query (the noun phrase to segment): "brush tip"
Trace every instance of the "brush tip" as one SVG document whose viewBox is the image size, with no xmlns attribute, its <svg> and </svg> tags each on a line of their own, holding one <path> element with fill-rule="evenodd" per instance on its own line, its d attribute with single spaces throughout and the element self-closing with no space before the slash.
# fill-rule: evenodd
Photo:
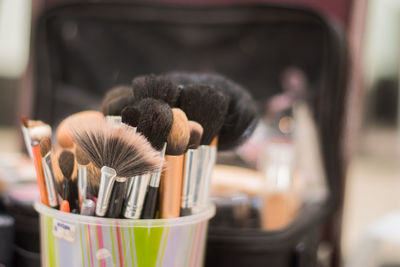
<svg viewBox="0 0 400 267">
<path fill-rule="evenodd" d="M 197 149 L 200 144 L 202 138 L 203 132 L 203 127 L 198 123 L 194 121 L 189 121 L 190 135 L 190 137 L 188 145 L 188 149 Z"/>
<path fill-rule="evenodd" d="M 176 104 L 180 91 L 176 83 L 174 82 L 167 76 L 150 74 L 145 76 L 140 76 L 136 78 L 132 81 L 133 94 L 136 101 L 146 98 L 152 98 L 164 101 L 167 104 L 172 107 Z"/>
<path fill-rule="evenodd" d="M 41 139 L 39 145 L 40 153 L 42 156 L 43 158 L 51 149 L 51 139 L 48 137 L 44 137 L 46 138 Z"/>
<path fill-rule="evenodd" d="M 113 114 L 116 113 L 121 112 L 121 111 L 126 104 L 128 104 L 123 100 L 129 99 L 129 103 L 131 101 L 133 96 L 132 87 L 128 85 L 119 85 L 110 89 L 105 95 L 102 102 L 101 108 L 104 115 L 120 115 L 120 113 L 118 114 Z"/>
<path fill-rule="evenodd" d="M 167 140 L 166 154 L 171 155 L 180 155 L 185 152 L 189 142 L 190 136 L 190 130 L 188 120 L 186 115 L 181 109 L 177 108 L 172 108 L 173 117 L 173 121 L 171 129 L 169 134 Z"/>
<path fill-rule="evenodd" d="M 90 162 L 87 156 L 86 155 L 79 146 L 76 146 L 75 149 L 76 160 L 78 164 L 83 165 L 88 165 Z"/>
<path fill-rule="evenodd" d="M 25 115 L 21 115 L 21 124 L 26 128 L 28 128 L 28 117 Z"/>
<path fill-rule="evenodd" d="M 140 120 L 140 116 L 141 112 L 140 111 L 137 107 L 133 106 L 128 106 L 123 109 L 121 113 L 121 118 L 122 122 L 132 127 L 137 127 Z"/>
<path fill-rule="evenodd" d="M 74 155 L 72 152 L 65 150 L 61 152 L 61 153 L 58 161 L 60 169 L 62 173 L 65 178 L 69 179 L 73 176 L 72 175 L 74 168 Z"/>
</svg>

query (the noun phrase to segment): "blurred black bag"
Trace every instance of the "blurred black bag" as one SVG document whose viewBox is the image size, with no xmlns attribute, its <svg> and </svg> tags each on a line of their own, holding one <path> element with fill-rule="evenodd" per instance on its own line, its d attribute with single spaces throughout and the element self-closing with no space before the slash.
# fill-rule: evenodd
<svg viewBox="0 0 400 267">
<path fill-rule="evenodd" d="M 321 239 L 321 233 L 330 216 L 340 208 L 342 196 L 343 166 L 342 141 L 347 59 L 345 41 L 333 25 L 320 15 L 310 10 L 295 7 L 254 4 L 204 7 L 200 6 L 183 6 L 171 4 L 145 4 L 96 1 L 82 2 L 57 5 L 42 13 L 36 25 L 34 48 L 34 103 L 33 117 L 47 122 L 54 126 L 69 114 L 86 109 L 98 108 L 105 91 L 117 84 L 130 83 L 134 76 L 151 73 L 162 73 L 176 70 L 218 72 L 246 86 L 260 103 L 282 90 L 280 84 L 281 74 L 287 67 L 296 66 L 304 72 L 309 82 L 308 100 L 320 134 L 323 156 L 330 196 L 324 204 L 306 209 L 298 219 L 285 229 L 271 233 L 255 230 L 209 229 L 206 259 L 205 265 L 210 267 L 259 266 L 285 267 L 290 266 L 313 267 L 317 261 L 317 248 Z"/>
</svg>

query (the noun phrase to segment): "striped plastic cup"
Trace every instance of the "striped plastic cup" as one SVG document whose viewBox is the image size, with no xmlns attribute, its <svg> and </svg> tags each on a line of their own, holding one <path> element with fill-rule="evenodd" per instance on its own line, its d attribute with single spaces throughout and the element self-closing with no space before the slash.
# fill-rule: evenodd
<svg viewBox="0 0 400 267">
<path fill-rule="evenodd" d="M 141 220 L 115 219 L 85 216 L 61 212 L 47 207 L 39 202 L 35 202 L 35 209 L 40 213 L 41 247 L 41 254 L 42 266 L 57 267 L 84 266 L 92 267 L 119 266 L 154 267 L 175 267 L 186 266 L 195 267 L 203 265 L 207 228 L 209 219 L 215 214 L 215 208 L 211 203 L 208 208 L 197 214 L 173 219 Z"/>
</svg>

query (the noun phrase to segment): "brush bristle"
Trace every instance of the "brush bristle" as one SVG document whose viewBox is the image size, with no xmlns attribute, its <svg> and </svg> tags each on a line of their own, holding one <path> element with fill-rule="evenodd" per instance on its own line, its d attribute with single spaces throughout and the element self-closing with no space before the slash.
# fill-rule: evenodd
<svg viewBox="0 0 400 267">
<path fill-rule="evenodd" d="M 104 118 L 103 114 L 97 111 L 83 111 L 74 114 L 64 119 L 59 125 L 56 131 L 56 138 L 59 145 L 64 148 L 73 148 L 74 144 L 72 137 L 71 128 L 74 126 L 84 125 L 93 120 Z"/>
<path fill-rule="evenodd" d="M 29 128 L 29 135 L 31 139 L 31 140 L 35 140 L 39 141 L 43 139 L 44 138 L 51 138 L 52 130 L 50 126 L 46 124 L 42 125 L 40 125 L 32 127 Z"/>
<path fill-rule="evenodd" d="M 93 121 L 87 125 L 83 125 L 73 128 L 73 133 L 74 139 L 88 157 L 91 162 L 98 168 L 105 166 L 115 169 L 118 176 L 128 178 L 148 172 L 155 171 L 159 169 L 162 162 L 158 152 L 153 149 L 144 136 L 138 133 L 131 127 L 124 124 L 118 127 L 116 127 L 108 123 L 104 119 Z"/>
<path fill-rule="evenodd" d="M 165 76 L 147 75 L 135 78 L 132 82 L 133 92 L 136 102 L 137 101 L 147 98 L 152 98 L 164 101 L 166 103 L 172 107 L 174 107 L 178 99 L 179 93 L 179 89 L 177 85 L 172 80 Z"/>
<path fill-rule="evenodd" d="M 140 119 L 140 110 L 134 106 L 130 106 L 126 107 L 122 110 L 121 117 L 122 122 L 132 127 L 137 127 Z"/>
<path fill-rule="evenodd" d="M 189 142 L 190 136 L 190 130 L 188 120 L 185 113 L 180 109 L 174 108 L 172 109 L 173 115 L 173 122 L 172 127 L 167 140 L 166 154 L 171 155 L 180 155 L 185 152 Z"/>
<path fill-rule="evenodd" d="M 217 136 L 224 122 L 228 107 L 229 102 L 229 98 L 225 95 L 211 86 L 203 84 L 192 84 L 185 86 L 180 95 L 179 102 L 180 107 L 186 114 L 188 118 L 201 124 L 203 128 L 203 134 L 201 142 L 202 145 L 209 145 L 213 139 Z"/>
<path fill-rule="evenodd" d="M 188 145 L 188 149 L 197 149 L 200 144 L 203 133 L 203 127 L 198 123 L 194 121 L 189 121 L 190 135 L 190 137 Z"/>
<path fill-rule="evenodd" d="M 74 168 L 74 164 L 75 160 L 74 155 L 72 152 L 65 150 L 61 152 L 61 153 L 58 160 L 60 169 L 64 177 L 69 179 L 73 176 L 72 175 Z"/>
<path fill-rule="evenodd" d="M 21 124 L 26 128 L 28 128 L 28 117 L 25 115 L 21 115 Z"/>
<path fill-rule="evenodd" d="M 137 131 L 145 136 L 149 141 L 153 147 L 155 149 L 159 151 L 162 149 L 167 139 L 173 123 L 173 114 L 171 108 L 165 103 L 156 99 L 146 98 L 137 103 L 134 107 L 141 113 L 139 121 L 137 125 Z"/>
<path fill-rule="evenodd" d="M 79 146 L 76 146 L 75 149 L 76 160 L 78 164 L 83 165 L 88 165 L 90 162 L 87 156 L 86 155 Z"/>
<path fill-rule="evenodd" d="M 46 137 L 42 139 L 41 138 L 39 145 L 40 153 L 43 158 L 51 149 L 51 139 L 47 137 Z"/>
<path fill-rule="evenodd" d="M 181 72 L 172 72 L 166 75 L 179 84 L 186 85 L 193 83 L 199 83 L 212 85 L 230 97 L 230 101 L 225 121 L 219 133 L 219 137 L 218 150 L 227 150 L 235 148 L 244 142 L 253 132 L 257 123 L 257 109 L 253 99 L 247 90 L 237 83 L 219 74 Z"/>
<path fill-rule="evenodd" d="M 104 97 L 102 103 L 101 107 L 103 115 L 120 115 L 121 110 L 128 104 L 123 102 L 125 101 L 123 100 L 129 99 L 129 101 L 133 101 L 133 95 L 131 86 L 127 85 L 120 85 L 115 87 L 114 87 L 107 92 Z M 119 110 L 119 114 L 115 114 L 113 113 L 118 113 L 118 109 Z"/>
</svg>

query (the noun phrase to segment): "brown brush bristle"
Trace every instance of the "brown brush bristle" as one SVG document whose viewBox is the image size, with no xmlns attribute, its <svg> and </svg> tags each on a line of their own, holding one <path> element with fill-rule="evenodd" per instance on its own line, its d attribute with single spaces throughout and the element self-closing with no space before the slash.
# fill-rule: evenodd
<svg viewBox="0 0 400 267">
<path fill-rule="evenodd" d="M 186 150 L 190 137 L 190 130 L 188 120 L 185 113 L 180 109 L 174 108 L 172 109 L 173 117 L 173 122 L 172 127 L 167 139 L 167 143 L 166 154 L 171 155 L 179 155 L 183 154 Z"/>
<path fill-rule="evenodd" d="M 133 101 L 133 96 L 132 87 L 128 85 L 120 85 L 110 89 L 105 95 L 103 99 L 101 107 L 102 109 L 102 113 L 105 115 L 119 115 L 123 108 L 131 102 Z"/>
<path fill-rule="evenodd" d="M 96 111 L 81 111 L 83 112 L 76 113 L 64 119 L 59 125 L 56 131 L 56 138 L 59 145 L 64 148 L 73 148 L 74 144 L 72 137 L 71 131 L 71 127 L 73 127 L 88 123 L 89 122 L 94 119 L 103 118 L 105 117 L 100 112 Z"/>
<path fill-rule="evenodd" d="M 41 138 L 39 145 L 40 152 L 43 158 L 51 149 L 51 139 L 47 137 L 46 137 L 42 139 Z"/>
<path fill-rule="evenodd" d="M 149 172 L 158 170 L 162 162 L 158 152 L 154 150 L 145 137 L 135 131 L 132 127 L 122 124 L 118 128 L 102 119 L 96 119 L 87 124 L 74 127 L 72 131 L 76 142 L 94 165 L 100 169 L 105 166 L 115 169 L 118 176 L 131 178 L 131 177 Z"/>
<path fill-rule="evenodd" d="M 87 156 L 86 155 L 79 146 L 76 146 L 75 148 L 75 152 L 77 163 L 81 165 L 88 165 L 90 162 Z"/>
<path fill-rule="evenodd" d="M 89 162 L 88 169 L 88 193 L 96 197 L 98 196 L 98 192 L 100 184 L 101 173 L 100 169 L 94 166 L 94 164 L 90 163 Z"/>
<path fill-rule="evenodd" d="M 188 144 L 188 149 L 197 149 L 200 144 L 202 138 L 203 132 L 203 127 L 198 123 L 194 121 L 189 121 L 190 135 L 189 143 Z"/>
<path fill-rule="evenodd" d="M 154 148 L 159 151 L 163 148 L 171 129 L 173 122 L 173 114 L 171 109 L 168 104 L 158 100 L 149 98 L 146 98 L 136 103 L 134 107 L 138 109 L 141 115 L 137 124 L 137 131 L 145 136 Z"/>
<path fill-rule="evenodd" d="M 28 117 L 26 115 L 22 115 L 21 118 L 21 124 L 26 128 L 28 128 Z"/>
<path fill-rule="evenodd" d="M 179 89 L 176 83 L 174 83 L 171 79 L 167 77 L 162 75 L 158 76 L 152 74 L 152 75 L 141 76 L 136 78 L 132 81 L 133 94 L 136 102 L 146 98 L 151 98 L 161 100 L 168 104 L 171 107 L 175 106 L 178 99 L 179 93 Z"/>
<path fill-rule="evenodd" d="M 221 92 L 215 89 L 214 87 L 202 84 L 192 84 L 184 87 L 180 94 L 179 102 L 179 106 L 186 114 L 188 118 L 201 124 L 203 128 L 203 134 L 201 142 L 202 145 L 209 145 L 216 135 L 217 136 L 224 122 L 228 107 L 229 102 L 229 98 Z"/>
<path fill-rule="evenodd" d="M 61 153 L 58 160 L 60 169 L 64 177 L 69 179 L 72 178 L 72 174 L 74 170 L 74 168 L 75 158 L 73 153 L 69 151 L 65 150 L 61 152 Z"/>
</svg>

